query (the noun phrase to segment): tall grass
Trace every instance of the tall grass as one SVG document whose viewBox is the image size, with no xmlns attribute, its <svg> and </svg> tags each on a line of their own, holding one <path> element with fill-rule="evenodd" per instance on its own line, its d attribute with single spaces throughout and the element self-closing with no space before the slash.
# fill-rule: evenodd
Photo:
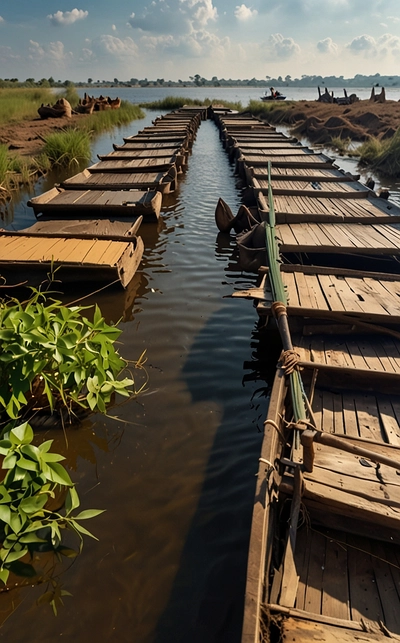
<svg viewBox="0 0 400 643">
<path fill-rule="evenodd" d="M 21 121 L 38 117 L 37 110 L 42 103 L 54 102 L 55 95 L 50 89 L 31 88 L 33 89 L 0 89 L 0 126 L 8 123 Z"/>
<path fill-rule="evenodd" d="M 89 133 L 83 130 L 73 129 L 69 129 L 53 133 L 49 135 L 44 139 L 45 143 L 43 153 L 50 161 L 52 165 L 57 165 L 65 167 L 69 167 L 75 164 L 78 165 L 82 162 L 86 162 L 90 160 L 91 156 L 91 141 Z"/>
<path fill-rule="evenodd" d="M 77 128 L 89 133 L 93 136 L 102 132 L 107 131 L 119 126 L 128 124 L 133 120 L 142 119 L 145 115 L 143 111 L 139 106 L 124 100 L 123 100 L 119 109 L 96 112 L 90 115 L 86 116 L 81 120 L 78 119 L 76 123 Z"/>
<path fill-rule="evenodd" d="M 400 127 L 391 139 L 383 140 L 372 138 L 361 145 L 356 149 L 361 163 L 369 166 L 376 172 L 389 177 L 395 178 L 400 176 Z"/>
<path fill-rule="evenodd" d="M 10 156 L 9 151 L 6 145 L 0 144 L 0 201 L 3 200 L 9 196 L 11 190 L 17 186 L 21 182 L 28 183 L 33 173 L 32 171 L 30 159 L 21 157 Z"/>
<path fill-rule="evenodd" d="M 250 100 L 245 110 L 253 115 L 264 119 L 274 123 L 283 122 L 286 120 L 295 101 L 269 101 L 265 102 L 256 100 Z"/>
</svg>

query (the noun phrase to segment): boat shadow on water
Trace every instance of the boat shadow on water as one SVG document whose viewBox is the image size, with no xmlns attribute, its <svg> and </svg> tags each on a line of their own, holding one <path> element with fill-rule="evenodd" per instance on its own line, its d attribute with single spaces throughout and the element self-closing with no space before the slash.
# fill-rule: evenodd
<svg viewBox="0 0 400 643">
<path fill-rule="evenodd" d="M 212 444 L 196 511 L 190 525 L 180 562 L 168 603 L 158 623 L 154 640 L 158 643 L 207 643 L 236 643 L 240 641 L 243 615 L 245 582 L 252 501 L 255 488 L 255 472 L 260 445 L 262 424 L 269 394 L 269 385 L 258 380 L 260 373 L 257 357 L 260 335 L 256 327 L 252 336 L 235 337 L 236 352 L 228 352 L 220 344 L 221 328 L 232 328 L 232 321 L 240 315 L 249 317 L 249 329 L 254 321 L 253 313 L 229 299 L 212 317 L 196 338 L 185 366 L 182 375 L 195 403 L 208 400 L 221 408 L 222 416 Z M 244 362 L 246 369 L 254 368 L 255 375 L 244 374 L 242 367 Z M 279 347 L 270 346 L 270 353 Z M 250 346 L 256 350 L 252 355 Z"/>
</svg>

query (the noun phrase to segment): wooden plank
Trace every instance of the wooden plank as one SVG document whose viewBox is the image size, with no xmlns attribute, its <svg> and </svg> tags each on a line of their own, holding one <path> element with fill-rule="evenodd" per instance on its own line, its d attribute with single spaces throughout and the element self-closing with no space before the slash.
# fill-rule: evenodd
<svg viewBox="0 0 400 643">
<path fill-rule="evenodd" d="M 350 548 L 348 555 L 348 561 L 351 611 L 352 620 L 368 619 L 375 622 L 384 621 L 384 616 L 378 591 L 374 572 L 369 553 L 363 551 L 368 546 L 366 539 L 361 539 L 350 535 L 346 538 Z"/>
<path fill-rule="evenodd" d="M 324 569 L 322 593 L 322 614 L 331 617 L 343 620 L 350 620 L 350 605 L 347 570 L 348 566 L 347 557 L 348 553 L 342 541 L 343 535 L 338 532 L 330 531 L 326 536 L 326 551 L 324 565 Z"/>
<path fill-rule="evenodd" d="M 310 554 L 305 597 L 305 609 L 311 613 L 321 614 L 322 608 L 322 591 L 324 571 L 326 541 L 323 535 L 314 531 L 312 533 L 312 545 Z"/>
</svg>

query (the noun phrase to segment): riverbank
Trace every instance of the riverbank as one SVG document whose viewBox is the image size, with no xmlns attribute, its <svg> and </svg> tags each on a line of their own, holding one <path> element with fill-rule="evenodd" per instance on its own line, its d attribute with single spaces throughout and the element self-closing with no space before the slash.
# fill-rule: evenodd
<svg viewBox="0 0 400 643">
<path fill-rule="evenodd" d="M 255 101 L 251 101 L 250 108 L 253 113 L 257 111 L 273 124 L 284 123 L 294 129 L 299 136 L 307 137 L 313 143 L 327 144 L 334 138 L 349 138 L 359 143 L 374 137 L 383 140 L 392 137 L 400 125 L 400 102 L 388 100 L 384 103 L 375 103 L 368 100 L 362 100 L 348 106 L 320 103 L 316 101 L 299 101 L 276 105 L 267 105 L 260 103 L 261 109 L 255 109 Z M 0 144 L 6 144 L 10 151 L 15 150 L 20 156 L 35 156 L 41 153 L 43 146 L 43 139 L 51 133 L 70 127 L 80 127 L 89 116 L 77 113 L 70 118 L 64 118 L 43 120 L 39 118 L 0 126 Z"/>
<path fill-rule="evenodd" d="M 400 126 L 400 102 L 391 100 L 381 103 L 374 102 L 367 100 L 361 100 L 350 105 L 329 104 L 316 101 L 300 101 L 283 104 L 268 106 L 265 112 L 256 108 L 253 100 L 251 112 L 258 114 L 273 124 L 283 123 L 289 125 L 294 133 L 311 141 L 316 144 L 329 144 L 334 138 L 349 139 L 356 142 L 364 142 L 372 137 L 384 140 L 392 137 Z"/>
</svg>

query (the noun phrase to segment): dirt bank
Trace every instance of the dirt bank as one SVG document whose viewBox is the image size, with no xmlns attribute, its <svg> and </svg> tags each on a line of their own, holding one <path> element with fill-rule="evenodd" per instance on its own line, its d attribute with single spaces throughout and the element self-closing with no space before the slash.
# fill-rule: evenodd
<svg viewBox="0 0 400 643">
<path fill-rule="evenodd" d="M 332 138 L 339 137 L 343 139 L 349 138 L 355 141 L 364 141 L 372 137 L 383 139 L 390 138 L 400 126 L 400 102 L 388 100 L 384 103 L 380 103 L 363 100 L 350 105 L 343 105 L 321 103 L 316 101 L 299 101 L 292 105 L 284 105 L 275 108 L 268 119 L 274 123 L 285 123 L 291 126 L 296 135 L 306 137 L 314 143 L 329 143 Z"/>
<path fill-rule="evenodd" d="M 43 120 L 39 118 L 15 123 L 10 123 L 4 126 L 0 126 L 0 144 L 4 144 L 9 148 L 10 152 L 15 151 L 15 153 L 21 156 L 36 156 L 41 153 L 43 146 L 43 138 L 54 132 L 61 130 L 67 127 L 73 127 L 87 117 L 87 115 L 78 114 L 68 118 L 56 118 Z"/>
</svg>

